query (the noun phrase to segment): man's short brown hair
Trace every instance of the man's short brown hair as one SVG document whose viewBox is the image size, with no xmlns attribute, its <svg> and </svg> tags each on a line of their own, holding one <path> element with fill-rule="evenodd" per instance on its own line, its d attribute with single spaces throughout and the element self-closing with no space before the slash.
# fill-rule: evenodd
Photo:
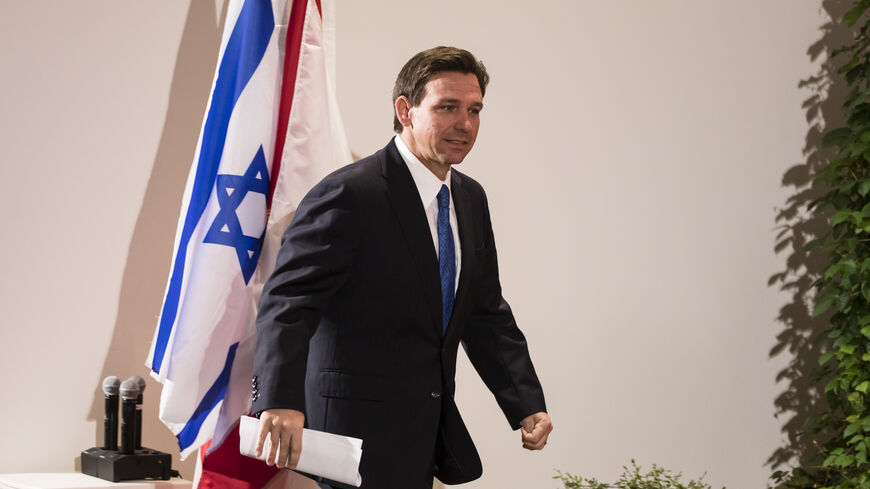
<svg viewBox="0 0 870 489">
<path fill-rule="evenodd" d="M 418 106 L 424 97 L 426 84 L 433 75 L 442 72 L 472 73 L 477 77 L 482 95 L 485 95 L 486 87 L 489 81 L 489 76 L 483 63 L 479 61 L 469 52 L 463 49 L 452 47 L 439 46 L 421 52 L 412 57 L 403 67 L 398 74 L 394 87 L 392 100 L 394 106 L 397 99 L 402 96 L 406 97 L 412 106 Z M 403 127 L 395 113 L 394 107 L 394 130 L 397 134 L 402 132 Z"/>
</svg>

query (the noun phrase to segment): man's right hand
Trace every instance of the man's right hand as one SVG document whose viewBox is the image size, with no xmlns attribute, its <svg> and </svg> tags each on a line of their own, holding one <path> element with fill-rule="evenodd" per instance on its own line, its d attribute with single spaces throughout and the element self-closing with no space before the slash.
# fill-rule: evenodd
<svg viewBox="0 0 870 489">
<path fill-rule="evenodd" d="M 302 432 L 305 417 L 302 412 L 290 409 L 269 409 L 261 412 L 256 455 L 261 457 L 266 437 L 270 435 L 271 447 L 266 460 L 267 465 L 287 466 L 294 469 L 298 464 L 302 448 Z"/>
</svg>

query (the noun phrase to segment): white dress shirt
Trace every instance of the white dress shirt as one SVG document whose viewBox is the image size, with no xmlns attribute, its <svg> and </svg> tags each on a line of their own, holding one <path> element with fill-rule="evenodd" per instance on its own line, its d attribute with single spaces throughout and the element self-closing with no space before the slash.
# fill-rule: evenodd
<svg viewBox="0 0 870 489">
<path fill-rule="evenodd" d="M 458 233 L 458 228 L 451 184 L 451 172 L 449 168 L 444 182 L 441 180 L 424 165 L 409 149 L 397 134 L 394 139 L 398 150 L 409 170 L 416 185 L 424 209 L 426 214 L 436 253 L 439 254 L 439 249 L 437 223 L 438 209 L 437 195 L 442 185 L 446 185 L 450 191 L 449 218 L 453 235 L 456 265 L 456 277 L 455 290 L 458 286 L 461 264 L 461 248 Z"/>
</svg>

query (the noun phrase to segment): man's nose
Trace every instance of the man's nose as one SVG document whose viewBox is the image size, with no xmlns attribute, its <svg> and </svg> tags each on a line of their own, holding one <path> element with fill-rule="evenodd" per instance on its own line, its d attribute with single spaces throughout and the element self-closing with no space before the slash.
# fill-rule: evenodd
<svg viewBox="0 0 870 489">
<path fill-rule="evenodd" d="M 460 130 L 466 133 L 471 132 L 473 125 L 472 119 L 470 113 L 464 112 L 459 115 L 456 121 L 455 126 L 457 130 Z"/>
</svg>

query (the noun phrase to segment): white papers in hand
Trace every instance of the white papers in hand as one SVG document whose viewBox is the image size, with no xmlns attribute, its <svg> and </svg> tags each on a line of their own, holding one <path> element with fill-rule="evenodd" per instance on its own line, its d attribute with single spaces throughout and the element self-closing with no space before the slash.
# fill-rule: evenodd
<svg viewBox="0 0 870 489">
<path fill-rule="evenodd" d="M 358 470 L 362 452 L 362 440 L 309 429 L 303 429 L 302 440 L 302 450 L 296 470 L 358 487 L 361 483 L 361 477 Z M 265 461 L 272 444 L 268 436 L 261 456 L 257 457 L 255 453 L 259 428 L 259 419 L 247 416 L 242 416 L 239 426 L 240 442 L 240 453 L 245 456 L 256 458 Z"/>
</svg>

